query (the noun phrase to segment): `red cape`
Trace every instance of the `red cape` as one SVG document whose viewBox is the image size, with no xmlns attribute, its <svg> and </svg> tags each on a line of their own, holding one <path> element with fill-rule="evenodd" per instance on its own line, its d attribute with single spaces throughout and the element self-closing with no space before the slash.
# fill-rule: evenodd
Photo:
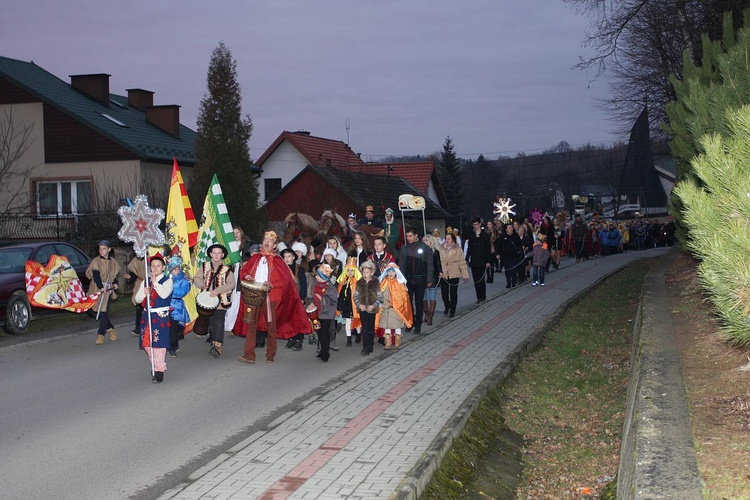
<svg viewBox="0 0 750 500">
<path fill-rule="evenodd" d="M 298 334 L 308 334 L 312 332 L 311 325 L 299 295 L 299 291 L 289 268 L 279 255 L 274 254 L 273 256 L 268 256 L 269 276 L 272 287 L 269 293 L 269 300 L 277 302 L 277 338 L 284 340 L 290 339 Z M 249 259 L 242 268 L 237 279 L 242 280 L 248 275 L 254 276 L 263 254 L 256 254 Z M 232 331 L 237 336 L 246 337 L 248 325 L 242 321 L 244 307 L 241 308 Z M 266 314 L 266 306 L 262 306 L 256 330 L 267 331 Z"/>
</svg>

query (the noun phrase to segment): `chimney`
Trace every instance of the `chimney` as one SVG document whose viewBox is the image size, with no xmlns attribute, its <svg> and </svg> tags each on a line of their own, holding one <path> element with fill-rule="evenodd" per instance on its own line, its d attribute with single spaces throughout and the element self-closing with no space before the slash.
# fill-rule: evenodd
<svg viewBox="0 0 750 500">
<path fill-rule="evenodd" d="M 180 106 L 176 105 L 162 105 L 160 106 L 152 106 L 145 109 L 146 121 L 167 133 L 175 137 L 180 137 L 180 133 L 179 110 Z"/>
<path fill-rule="evenodd" d="M 153 106 L 153 100 L 154 92 L 142 89 L 136 88 L 131 89 L 126 89 L 128 93 L 128 105 L 131 107 L 142 110 Z"/>
<path fill-rule="evenodd" d="M 71 87 L 75 90 L 96 101 L 105 106 L 109 107 L 109 80 L 110 74 L 100 74 L 70 75 L 71 81 Z"/>
</svg>

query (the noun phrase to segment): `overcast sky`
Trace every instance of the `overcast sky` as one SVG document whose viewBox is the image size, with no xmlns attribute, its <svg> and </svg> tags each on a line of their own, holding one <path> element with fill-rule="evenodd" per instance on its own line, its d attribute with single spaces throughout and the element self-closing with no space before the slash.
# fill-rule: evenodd
<svg viewBox="0 0 750 500">
<path fill-rule="evenodd" d="M 109 73 L 111 92 L 124 95 L 127 88 L 141 88 L 155 92 L 155 105 L 180 104 L 181 122 L 194 129 L 212 52 L 222 40 L 234 55 L 243 98 L 243 114 L 249 114 L 255 127 L 250 143 L 252 159 L 257 159 L 282 131 L 306 130 L 316 136 L 347 141 L 347 123 L 350 146 L 367 160 L 378 161 L 384 156 L 426 154 L 441 150 L 445 136 L 452 136 L 457 154 L 463 158 L 513 156 L 520 151 L 534 153 L 565 140 L 575 147 L 588 143 L 604 145 L 629 138 L 609 133 L 615 128 L 595 102 L 608 94 L 605 80 L 591 82 L 593 75 L 572 68 L 587 51 L 580 45 L 589 21 L 558 0 L 380 0 L 376 1 L 342 0 L 162 0 L 117 2 L 78 0 L 7 0 L 0 5 L 0 55 L 35 63 L 68 83 L 72 74 Z"/>
</svg>

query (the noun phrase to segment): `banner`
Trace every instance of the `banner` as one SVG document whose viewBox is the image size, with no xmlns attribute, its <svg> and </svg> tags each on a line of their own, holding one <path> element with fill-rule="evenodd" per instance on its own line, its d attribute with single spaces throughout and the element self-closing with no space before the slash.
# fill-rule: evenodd
<svg viewBox="0 0 750 500">
<path fill-rule="evenodd" d="M 195 253 L 197 262 L 205 262 L 210 261 L 210 257 L 207 253 L 207 248 L 214 244 L 224 245 L 228 252 L 228 256 L 223 260 L 225 264 L 230 265 L 240 261 L 241 255 L 239 244 L 234 237 L 233 229 L 224 200 L 222 191 L 215 173 L 204 202 L 201 226 L 198 233 L 198 243 Z"/>
<path fill-rule="evenodd" d="M 27 261 L 25 267 L 25 279 L 27 296 L 32 306 L 54 309 L 62 309 L 78 313 L 87 311 L 95 305 L 100 294 L 87 295 L 75 270 L 65 256 L 51 255 L 46 266 L 34 261 Z"/>
<path fill-rule="evenodd" d="M 179 256 L 182 260 L 182 269 L 186 277 L 193 278 L 195 273 L 190 256 L 190 248 L 195 246 L 198 240 L 198 228 L 176 158 L 174 158 L 166 217 L 166 244 L 169 249 L 167 257 Z M 186 326 L 185 334 L 191 331 L 193 322 L 198 316 L 196 305 L 197 292 L 195 287 L 191 287 L 190 292 L 182 298 L 191 321 Z"/>
</svg>

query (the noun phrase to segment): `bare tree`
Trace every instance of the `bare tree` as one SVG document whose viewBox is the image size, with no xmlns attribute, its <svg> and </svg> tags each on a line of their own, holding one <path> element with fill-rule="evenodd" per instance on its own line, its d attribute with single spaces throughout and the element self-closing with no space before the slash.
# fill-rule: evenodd
<svg viewBox="0 0 750 500">
<path fill-rule="evenodd" d="M 34 126 L 16 123 L 12 106 L 4 112 L 4 117 L 0 121 L 0 210 L 6 213 L 23 207 L 25 210 L 28 200 L 23 197 L 27 192 L 27 182 L 37 165 L 23 165 L 22 160 L 26 152 L 30 149 L 34 142 L 32 134 Z"/>
<path fill-rule="evenodd" d="M 656 140 L 664 136 L 660 126 L 667 121 L 665 105 L 676 98 L 669 76 L 682 79 L 682 59 L 685 52 L 695 62 L 701 59 L 701 36 L 707 35 L 712 39 L 720 39 L 724 11 L 732 12 L 735 28 L 740 25 L 742 18 L 741 11 L 750 5 L 747 0 L 563 0 L 591 19 L 591 25 L 584 38 L 583 45 L 594 49 L 594 56 L 580 59 L 576 67 L 583 70 L 594 70 L 596 79 L 608 70 L 613 97 L 602 102 L 602 107 L 608 110 L 620 132 L 628 131 L 644 107 L 648 106 L 652 135 Z"/>
</svg>

